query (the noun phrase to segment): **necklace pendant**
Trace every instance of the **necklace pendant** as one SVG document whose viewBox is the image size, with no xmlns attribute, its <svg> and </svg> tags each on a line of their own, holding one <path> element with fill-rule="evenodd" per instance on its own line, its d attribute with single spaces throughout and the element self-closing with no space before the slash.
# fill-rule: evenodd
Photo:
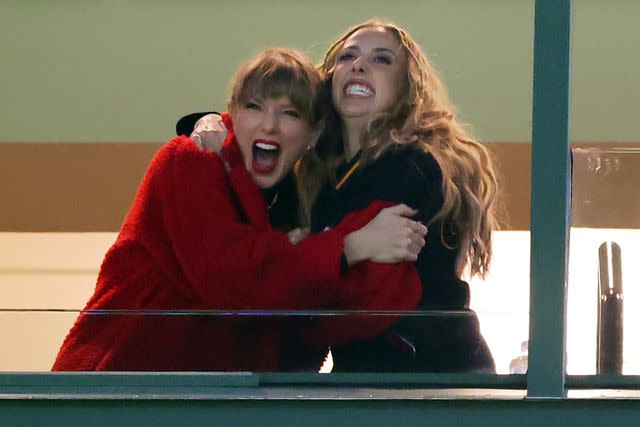
<svg viewBox="0 0 640 427">
<path fill-rule="evenodd" d="M 277 201 L 279 193 L 280 192 L 276 192 L 275 196 L 273 198 L 269 204 L 267 208 L 269 210 L 274 206 Z"/>
</svg>

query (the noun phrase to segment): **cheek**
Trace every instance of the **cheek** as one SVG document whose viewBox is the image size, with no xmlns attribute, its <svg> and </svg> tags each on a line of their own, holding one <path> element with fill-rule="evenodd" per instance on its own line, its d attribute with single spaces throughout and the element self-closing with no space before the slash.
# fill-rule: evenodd
<svg viewBox="0 0 640 427">
<path fill-rule="evenodd" d="M 339 90 L 334 86 L 332 87 L 331 96 L 333 105 L 337 107 L 339 104 L 340 99 Z"/>
<path fill-rule="evenodd" d="M 397 88 L 396 92 L 399 94 L 407 90 L 406 75 L 405 73 L 400 73 L 396 76 L 395 83 L 395 87 Z"/>
<path fill-rule="evenodd" d="M 291 151 L 291 152 L 287 157 L 286 165 L 287 169 L 291 169 L 296 162 L 302 157 L 305 152 L 304 146 L 300 147 L 296 147 L 296 149 Z"/>
<path fill-rule="evenodd" d="M 339 83 L 344 81 L 342 74 L 344 74 L 342 66 L 336 66 L 333 73 L 332 77 L 331 88 L 332 98 L 334 101 L 339 97 L 341 90 L 342 83 Z"/>
<path fill-rule="evenodd" d="M 402 75 L 399 73 L 394 73 L 387 76 L 386 75 L 385 84 L 387 95 L 388 100 L 397 100 L 401 94 L 404 88 L 403 87 L 404 85 Z"/>
<path fill-rule="evenodd" d="M 302 126 L 296 129 L 292 129 L 288 134 L 287 141 L 287 147 L 288 157 L 292 160 L 297 160 L 304 152 L 306 148 L 312 141 L 313 134 L 306 126 Z"/>
<path fill-rule="evenodd" d="M 234 126 L 235 136 L 242 154 L 245 159 L 246 159 L 251 155 L 252 147 L 251 148 L 252 142 L 250 136 L 246 129 L 241 126 Z"/>
<path fill-rule="evenodd" d="M 253 138 L 253 131 L 254 125 L 251 116 L 246 114 L 241 113 L 232 117 L 236 139 L 243 155 L 246 159 L 251 154 Z"/>
<path fill-rule="evenodd" d="M 402 65 L 394 74 L 394 83 L 396 88 L 396 93 L 400 94 L 406 90 L 407 90 L 408 80 L 408 70 L 406 65 Z"/>
</svg>

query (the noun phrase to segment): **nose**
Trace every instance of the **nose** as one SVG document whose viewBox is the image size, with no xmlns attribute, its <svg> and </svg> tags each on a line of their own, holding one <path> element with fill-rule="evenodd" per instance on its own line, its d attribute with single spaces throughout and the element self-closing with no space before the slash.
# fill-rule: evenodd
<svg viewBox="0 0 640 427">
<path fill-rule="evenodd" d="M 264 132 L 268 134 L 275 133 L 278 127 L 278 116 L 275 111 L 266 110 L 262 118 L 262 128 Z"/>
<path fill-rule="evenodd" d="M 364 62 L 364 58 L 361 56 L 357 58 L 352 62 L 352 71 L 358 73 L 364 73 L 365 71 Z"/>
</svg>

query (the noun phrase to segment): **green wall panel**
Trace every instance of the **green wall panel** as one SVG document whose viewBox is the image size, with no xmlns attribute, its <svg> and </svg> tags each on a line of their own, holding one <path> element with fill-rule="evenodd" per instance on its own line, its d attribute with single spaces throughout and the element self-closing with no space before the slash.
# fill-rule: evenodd
<svg viewBox="0 0 640 427">
<path fill-rule="evenodd" d="M 526 141 L 530 139 L 533 5 L 531 1 L 423 0 L 378 1 L 298 0 L 186 1 L 112 0 L 108 1 L 24 0 L 0 2 L 0 47 L 3 57 L 0 112 L 0 141 L 162 141 L 172 136 L 174 122 L 182 113 L 211 108 L 223 109 L 229 81 L 235 67 L 262 48 L 275 45 L 297 47 L 317 61 L 329 45 L 345 28 L 371 17 L 388 18 L 409 29 L 442 71 L 464 120 L 471 123 L 481 139 L 496 141 Z"/>
<path fill-rule="evenodd" d="M 461 114 L 483 141 L 530 141 L 533 26 L 533 0 L 399 0 L 395 2 L 355 0 L 272 0 L 213 1 L 145 0 L 1 0 L 0 5 L 0 50 L 2 57 L 0 88 L 0 141 L 88 141 L 161 142 L 172 136 L 175 119 L 183 113 L 210 108 L 224 109 L 229 79 L 237 66 L 261 48 L 276 45 L 297 47 L 318 61 L 325 49 L 346 27 L 375 16 L 393 20 L 408 29 L 424 47 L 443 74 Z M 633 0 L 575 0 L 575 9 L 571 139 L 578 141 L 639 141 L 640 135 L 634 121 L 640 114 L 640 90 L 634 80 L 640 71 L 640 55 L 636 55 L 640 32 L 634 29 L 640 12 L 640 2 Z"/>
</svg>

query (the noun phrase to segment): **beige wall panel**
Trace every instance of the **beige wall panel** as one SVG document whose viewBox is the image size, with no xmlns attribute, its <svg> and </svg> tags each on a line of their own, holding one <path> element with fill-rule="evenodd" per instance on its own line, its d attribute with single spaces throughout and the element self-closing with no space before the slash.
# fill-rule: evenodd
<svg viewBox="0 0 640 427">
<path fill-rule="evenodd" d="M 138 185 L 151 159 L 161 144 L 147 143 L 89 143 L 85 144 L 71 143 L 47 144 L 33 143 L 0 143 L 0 198 L 2 205 L 0 212 L 0 231 L 88 231 L 118 231 L 134 197 Z M 529 218 L 530 170 L 530 145 L 523 143 L 489 143 L 489 148 L 494 155 L 500 178 L 500 223 L 504 229 L 528 229 Z"/>
</svg>

